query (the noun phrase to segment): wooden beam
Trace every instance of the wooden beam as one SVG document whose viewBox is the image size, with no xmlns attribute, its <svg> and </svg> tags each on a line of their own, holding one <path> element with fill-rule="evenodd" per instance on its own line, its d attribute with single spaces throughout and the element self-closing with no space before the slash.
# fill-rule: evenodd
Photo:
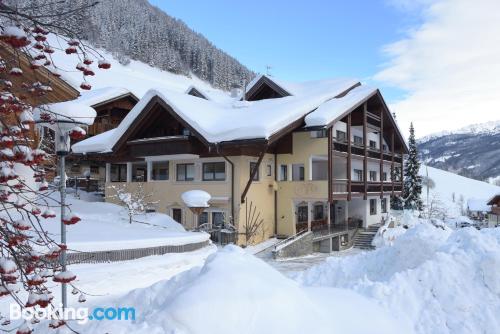
<svg viewBox="0 0 500 334">
<path fill-rule="evenodd" d="M 349 113 L 347 117 L 347 135 L 346 133 L 347 139 L 347 165 L 346 163 L 347 171 L 347 189 L 348 193 L 347 198 L 348 201 L 351 201 L 352 196 L 351 187 L 352 183 L 351 176 L 351 160 L 352 156 L 351 151 L 351 120 L 351 114 Z"/>
<path fill-rule="evenodd" d="M 368 189 L 368 173 L 367 168 L 368 170 L 367 157 L 368 159 L 367 142 L 367 103 L 365 102 L 363 106 L 363 145 L 364 155 L 363 164 L 364 192 L 363 199 L 365 200 L 367 199 Z"/>
<path fill-rule="evenodd" d="M 395 154 L 394 141 L 394 129 L 392 129 L 391 132 L 391 178 L 392 190 L 392 194 L 390 195 L 394 196 L 394 192 L 395 172 L 394 158 Z"/>
<path fill-rule="evenodd" d="M 333 190 L 333 136 L 332 134 L 333 130 L 333 126 L 328 128 L 328 137 L 327 135 L 328 141 L 328 201 L 329 205 L 331 204 L 332 200 Z M 328 208 L 328 210 L 330 210 L 330 206 Z"/>
<path fill-rule="evenodd" d="M 380 185 L 381 191 L 380 196 L 381 200 L 383 198 L 384 186 L 383 188 L 384 183 L 383 178 L 383 153 L 384 155 L 383 148 L 383 144 L 384 136 L 383 138 L 384 124 L 384 117 L 382 109 L 381 111 L 379 139 L 380 159 Z"/>
<path fill-rule="evenodd" d="M 404 152 L 404 148 L 401 148 L 400 153 L 401 157 L 400 172 L 401 172 L 400 181 L 402 186 L 401 189 L 401 193 L 405 192 L 404 191 L 404 161 L 403 156 Z"/>
<path fill-rule="evenodd" d="M 265 154 L 267 149 L 267 145 L 266 148 L 263 149 L 255 166 L 251 171 L 249 179 L 241 196 L 241 203 L 245 203 L 245 200 L 247 193 L 256 174 L 259 169 L 260 165 Z"/>
</svg>

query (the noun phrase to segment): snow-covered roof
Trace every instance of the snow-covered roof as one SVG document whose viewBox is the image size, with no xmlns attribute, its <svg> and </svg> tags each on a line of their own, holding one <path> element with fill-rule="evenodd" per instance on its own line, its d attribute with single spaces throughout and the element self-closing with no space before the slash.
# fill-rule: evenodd
<svg viewBox="0 0 500 334">
<path fill-rule="evenodd" d="M 307 96 L 312 94 L 316 94 L 329 91 L 333 86 L 337 85 L 339 81 L 354 81 L 350 78 L 340 78 L 315 80 L 300 82 L 291 82 L 284 80 L 279 79 L 268 75 L 259 75 L 254 78 L 246 87 L 246 92 L 248 92 L 258 83 L 261 78 L 265 78 L 271 81 L 276 85 L 285 91 L 289 94 L 295 96 Z M 358 80 L 354 80 L 355 84 L 359 82 Z"/>
<path fill-rule="evenodd" d="M 490 211 L 490 206 L 486 203 L 488 203 L 488 199 L 478 199 L 472 198 L 467 200 L 467 206 L 470 211 L 486 212 Z"/>
<path fill-rule="evenodd" d="M 371 97 L 377 93 L 377 89 L 369 86 L 358 86 L 350 91 L 345 96 L 332 99 L 319 106 L 316 110 L 309 114 L 305 118 L 306 126 L 312 127 L 315 126 L 323 126 L 329 124 L 342 117 L 346 113 L 353 110 Z"/>
<path fill-rule="evenodd" d="M 49 112 L 52 119 L 58 122 L 75 123 L 87 125 L 92 125 L 96 116 L 96 111 L 91 107 L 84 104 L 73 101 L 67 101 L 65 102 L 55 103 L 51 104 L 43 105 L 34 109 L 33 115 L 36 122 L 42 122 L 43 120 L 42 114 Z"/>
<path fill-rule="evenodd" d="M 95 89 L 88 91 L 82 92 L 80 97 L 78 97 L 77 102 L 88 106 L 95 106 L 105 102 L 119 98 L 123 96 L 130 95 L 137 99 L 134 94 L 125 88 L 119 87 L 103 87 L 105 88 Z"/>
<path fill-rule="evenodd" d="M 77 153 L 104 152 L 109 152 L 122 136 L 126 133 L 130 126 L 150 101 L 154 98 L 159 98 L 206 140 L 211 143 L 216 143 L 237 140 L 262 138 L 267 139 L 278 131 L 317 108 L 322 104 L 359 84 L 358 80 L 346 79 L 329 80 L 315 90 L 311 89 L 308 94 L 274 99 L 267 99 L 256 101 L 228 101 L 223 103 L 202 99 L 186 94 L 181 94 L 165 89 L 153 89 L 147 92 L 139 102 L 127 115 L 114 132 L 102 134 L 97 144 L 96 139 L 89 145 L 88 139 L 73 145 L 73 152 Z"/>
</svg>

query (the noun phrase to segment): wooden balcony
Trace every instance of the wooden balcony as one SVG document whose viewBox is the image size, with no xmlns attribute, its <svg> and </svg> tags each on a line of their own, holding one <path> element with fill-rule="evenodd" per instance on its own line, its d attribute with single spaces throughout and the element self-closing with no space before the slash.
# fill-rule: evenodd
<svg viewBox="0 0 500 334">
<path fill-rule="evenodd" d="M 394 192 L 401 192 L 403 188 L 403 185 L 401 181 L 389 182 L 383 182 L 382 187 L 380 181 L 367 181 L 367 193 L 380 193 L 382 189 L 384 193 L 391 193 L 394 189 Z M 343 179 L 341 180 L 337 179 L 332 181 L 332 190 L 333 194 L 348 194 L 348 184 L 347 180 Z M 356 181 L 352 180 L 351 183 L 351 193 L 365 193 L 365 185 L 363 181 Z"/>
<path fill-rule="evenodd" d="M 334 151 L 340 152 L 347 153 L 348 149 L 347 142 L 343 141 L 337 141 L 334 139 L 333 147 Z M 352 143 L 351 146 L 351 152 L 353 155 L 364 156 L 364 146 Z M 375 159 L 380 159 L 380 150 L 372 147 L 367 148 L 368 153 L 368 157 Z M 392 157 L 390 152 L 384 150 L 383 155 L 383 159 L 386 161 L 392 161 Z M 400 154 L 395 154 L 394 159 L 395 163 L 401 163 L 402 159 Z"/>
<path fill-rule="evenodd" d="M 496 215 L 500 215 L 500 207 L 492 207 L 491 210 L 492 213 Z"/>
</svg>

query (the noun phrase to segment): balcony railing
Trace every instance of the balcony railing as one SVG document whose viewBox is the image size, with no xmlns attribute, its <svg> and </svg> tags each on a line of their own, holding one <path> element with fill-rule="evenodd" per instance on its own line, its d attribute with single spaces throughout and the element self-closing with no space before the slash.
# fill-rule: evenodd
<svg viewBox="0 0 500 334">
<path fill-rule="evenodd" d="M 342 152 L 346 153 L 348 149 L 348 145 L 346 140 L 340 140 L 334 139 L 333 145 L 334 151 Z M 364 148 L 363 144 L 356 144 L 353 142 L 351 142 L 351 154 L 363 156 L 364 154 Z M 374 148 L 369 146 L 367 147 L 368 153 L 368 157 L 376 159 L 380 158 L 380 148 Z M 383 150 L 383 159 L 387 161 L 391 161 L 392 157 L 391 152 L 387 150 Z M 394 158 L 395 163 L 401 163 L 401 154 L 395 153 Z"/>
<path fill-rule="evenodd" d="M 333 180 L 332 185 L 332 193 L 347 193 L 348 189 L 347 180 L 344 179 L 340 180 Z M 395 183 L 384 181 L 382 187 L 384 192 L 392 192 L 393 188 L 396 193 L 402 191 L 402 182 L 398 181 L 393 182 Z M 365 190 L 363 181 L 351 180 L 351 192 L 355 193 L 356 192 L 360 193 L 364 193 Z M 380 181 L 368 181 L 367 184 L 368 189 L 366 190 L 369 192 L 381 192 L 381 185 Z"/>
</svg>

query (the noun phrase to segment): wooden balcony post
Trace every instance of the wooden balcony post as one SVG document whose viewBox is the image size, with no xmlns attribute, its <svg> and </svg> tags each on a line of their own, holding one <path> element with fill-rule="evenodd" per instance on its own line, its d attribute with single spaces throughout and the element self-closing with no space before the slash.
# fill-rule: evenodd
<svg viewBox="0 0 500 334">
<path fill-rule="evenodd" d="M 332 201 L 333 185 L 333 138 L 332 134 L 333 130 L 333 124 L 332 127 L 328 128 L 328 134 L 327 138 L 328 142 L 328 204 L 329 206 Z"/>
<path fill-rule="evenodd" d="M 380 176 L 379 174 L 380 180 L 380 188 L 381 188 L 380 193 L 380 197 L 382 200 L 384 193 L 384 188 L 383 171 L 384 161 L 383 142 L 384 138 L 383 134 L 384 128 L 384 118 L 383 111 L 381 108 L 380 127 L 379 145 L 380 153 Z"/>
<path fill-rule="evenodd" d="M 396 180 L 395 179 L 396 175 L 395 174 L 395 169 L 394 158 L 395 154 L 394 143 L 394 129 L 392 129 L 391 132 L 391 179 L 392 191 L 391 195 L 394 196 L 394 184 Z"/>
<path fill-rule="evenodd" d="M 368 153 L 367 148 L 367 103 L 365 102 L 363 106 L 363 148 L 364 152 L 363 165 L 364 192 L 363 199 L 365 200 L 367 199 L 368 187 L 368 173 L 367 168 L 368 170 L 367 157 Z"/>
<path fill-rule="evenodd" d="M 347 200 L 351 201 L 352 194 L 351 191 L 352 178 L 351 177 L 351 160 L 352 156 L 351 151 L 351 114 L 348 114 L 347 119 L 347 129 L 346 133 L 348 145 L 347 146 L 347 165 L 346 163 L 347 171 L 347 193 L 348 191 Z"/>
<path fill-rule="evenodd" d="M 401 177 L 400 175 L 401 187 L 401 193 L 403 193 L 404 189 L 404 165 L 403 154 L 403 150 L 401 147 L 400 154 L 401 160 L 400 167 Z"/>
</svg>

